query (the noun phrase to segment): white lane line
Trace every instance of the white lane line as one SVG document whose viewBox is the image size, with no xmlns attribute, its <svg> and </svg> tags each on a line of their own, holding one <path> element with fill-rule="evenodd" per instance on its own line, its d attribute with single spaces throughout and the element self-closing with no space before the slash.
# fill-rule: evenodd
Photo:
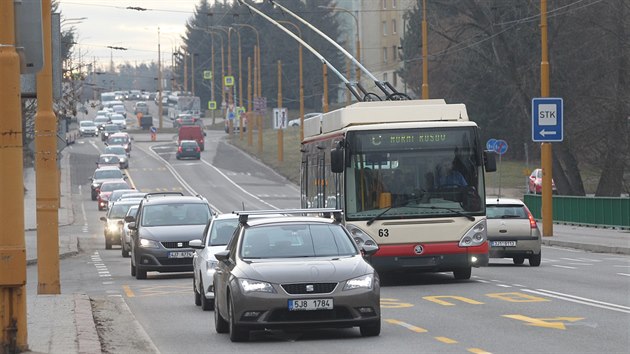
<svg viewBox="0 0 630 354">
<path fill-rule="evenodd" d="M 591 266 L 594 264 L 584 263 L 567 263 L 570 265 L 586 266 Z"/>
<path fill-rule="evenodd" d="M 616 273 L 617 275 L 626 276 L 630 277 L 630 274 L 622 273 Z"/>
<path fill-rule="evenodd" d="M 588 262 L 593 262 L 597 263 L 600 262 L 604 262 L 601 260 L 594 259 L 584 258 L 580 258 L 581 261 Z"/>
<path fill-rule="evenodd" d="M 497 286 L 507 288 L 511 288 L 512 286 L 504 284 L 497 284 Z"/>
<path fill-rule="evenodd" d="M 561 268 L 570 269 L 578 269 L 575 267 L 568 266 L 558 265 L 552 265 L 552 266 Z"/>
<path fill-rule="evenodd" d="M 563 260 L 574 262 L 584 262 L 584 261 L 580 259 L 570 258 L 560 258 Z"/>
<path fill-rule="evenodd" d="M 524 285 L 518 284 L 511 284 L 515 287 L 526 287 Z"/>
<path fill-rule="evenodd" d="M 630 268 L 630 265 L 615 265 L 612 267 L 626 268 Z"/>
<path fill-rule="evenodd" d="M 487 283 L 485 284 L 491 283 L 489 281 L 485 280 L 480 280 L 480 279 L 475 281 L 482 283 Z"/>
<path fill-rule="evenodd" d="M 587 298 L 566 294 L 543 289 L 529 290 L 531 289 L 521 289 L 522 291 L 536 294 L 550 297 L 572 302 L 614 311 L 626 313 L 630 313 L 630 307 L 609 303 Z"/>
<path fill-rule="evenodd" d="M 112 281 L 105 281 L 101 283 L 104 285 L 110 285 L 116 283 Z"/>
</svg>

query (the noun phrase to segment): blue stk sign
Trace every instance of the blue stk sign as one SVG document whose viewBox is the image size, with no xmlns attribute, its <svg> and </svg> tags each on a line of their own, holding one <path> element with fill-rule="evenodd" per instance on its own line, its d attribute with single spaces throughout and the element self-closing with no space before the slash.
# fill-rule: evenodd
<svg viewBox="0 0 630 354">
<path fill-rule="evenodd" d="M 532 140 L 535 142 L 559 142 L 563 141 L 563 102 L 562 98 L 534 98 L 532 101 Z"/>
</svg>

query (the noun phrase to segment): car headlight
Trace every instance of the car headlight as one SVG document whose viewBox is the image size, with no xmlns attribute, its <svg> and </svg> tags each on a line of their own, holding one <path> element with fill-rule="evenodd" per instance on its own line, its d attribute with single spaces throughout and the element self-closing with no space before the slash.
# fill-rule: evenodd
<svg viewBox="0 0 630 354">
<path fill-rule="evenodd" d="M 465 247 L 478 246 L 486 242 L 487 238 L 487 233 L 486 220 L 482 220 L 467 231 L 465 235 L 460 239 L 459 244 L 460 247 Z"/>
<path fill-rule="evenodd" d="M 126 161 L 126 158 L 120 158 L 120 162 L 123 163 L 127 162 Z"/>
<path fill-rule="evenodd" d="M 160 247 L 158 242 L 152 240 L 140 238 L 140 246 L 144 248 L 158 248 Z"/>
<path fill-rule="evenodd" d="M 371 289 L 373 284 L 374 279 L 374 275 L 372 274 L 369 274 L 362 276 L 348 280 L 345 285 L 343 289 L 344 291 L 347 290 L 359 289 L 360 288 Z"/>
<path fill-rule="evenodd" d="M 96 189 L 101 185 L 97 183 L 92 183 L 91 187 L 93 188 L 91 189 Z"/>
<path fill-rule="evenodd" d="M 217 267 L 218 263 L 218 261 L 214 260 L 207 260 L 206 263 L 206 269 L 209 270 L 213 270 Z"/>
<path fill-rule="evenodd" d="M 118 230 L 119 229 L 119 225 L 116 221 L 116 223 L 108 223 L 108 231 L 113 232 Z"/>
<path fill-rule="evenodd" d="M 239 279 L 240 285 L 244 293 L 254 292 L 258 292 L 275 293 L 275 290 L 271 284 L 266 282 L 252 280 L 246 279 Z"/>
</svg>

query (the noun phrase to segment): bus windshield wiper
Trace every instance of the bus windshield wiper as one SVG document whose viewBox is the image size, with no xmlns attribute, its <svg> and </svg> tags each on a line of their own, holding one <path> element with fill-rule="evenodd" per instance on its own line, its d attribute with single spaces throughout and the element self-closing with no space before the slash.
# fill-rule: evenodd
<svg viewBox="0 0 630 354">
<path fill-rule="evenodd" d="M 390 210 L 394 208 L 397 208 L 402 206 L 400 205 L 395 205 L 387 208 L 375 216 L 370 219 L 367 223 L 368 226 L 372 224 L 374 221 L 378 219 Z"/>
<path fill-rule="evenodd" d="M 469 220 L 471 221 L 475 221 L 475 219 L 473 216 L 464 213 L 455 209 L 450 208 L 446 207 L 430 206 L 426 207 L 418 206 L 413 206 L 410 208 L 425 209 L 431 209 L 435 210 L 439 209 L 446 210 L 450 211 L 458 215 L 465 217 Z"/>
</svg>

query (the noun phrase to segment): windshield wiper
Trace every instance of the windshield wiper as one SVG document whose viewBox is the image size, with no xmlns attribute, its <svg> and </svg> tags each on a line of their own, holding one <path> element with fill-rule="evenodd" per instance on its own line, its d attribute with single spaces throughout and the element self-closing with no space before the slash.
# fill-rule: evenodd
<svg viewBox="0 0 630 354">
<path fill-rule="evenodd" d="M 447 210 L 452 212 L 458 215 L 465 217 L 469 220 L 471 221 L 475 221 L 475 219 L 473 216 L 464 213 L 455 209 L 450 208 L 446 207 L 431 206 L 427 207 L 417 206 L 411 206 L 411 208 L 426 209 L 434 209 L 434 210 L 438 209 Z"/>
<path fill-rule="evenodd" d="M 379 219 L 379 218 L 390 210 L 394 208 L 402 207 L 400 206 L 402 205 L 398 205 L 396 206 L 391 206 L 387 208 L 372 218 L 367 222 L 367 226 L 371 225 L 375 220 Z"/>
</svg>

